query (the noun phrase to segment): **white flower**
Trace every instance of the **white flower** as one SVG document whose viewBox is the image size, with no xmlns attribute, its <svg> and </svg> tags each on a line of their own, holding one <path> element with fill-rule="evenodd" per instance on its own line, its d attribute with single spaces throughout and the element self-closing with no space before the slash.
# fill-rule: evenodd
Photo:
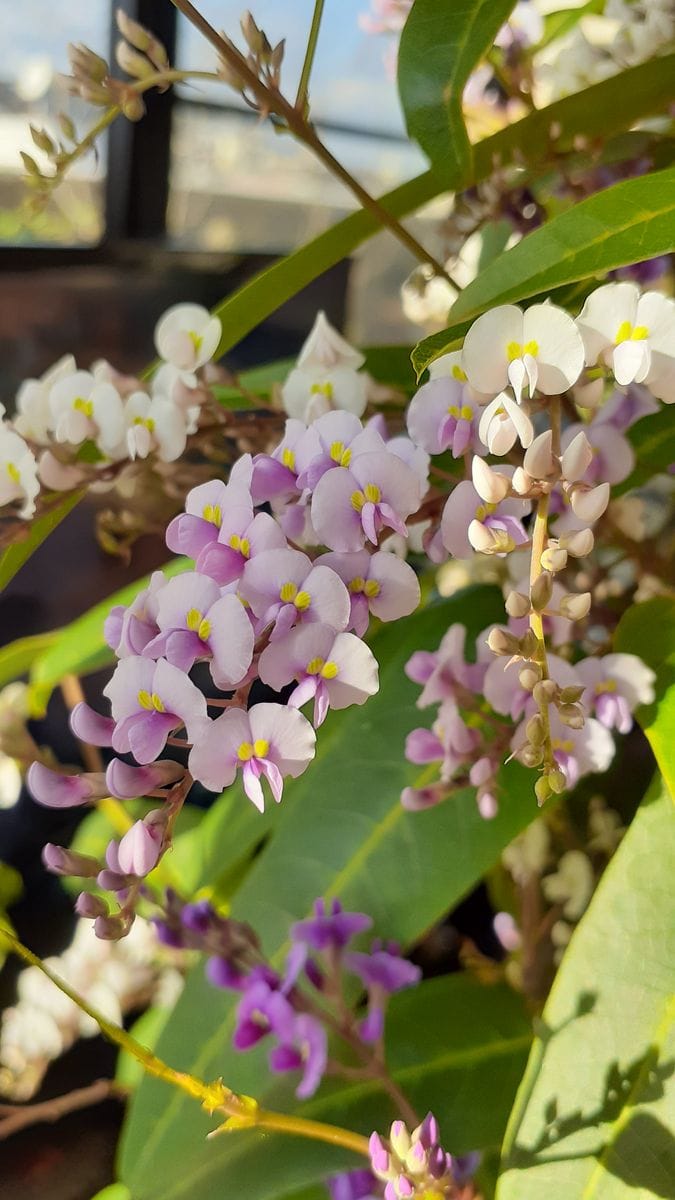
<svg viewBox="0 0 675 1200">
<path fill-rule="evenodd" d="M 35 511 L 35 499 L 40 489 L 38 478 L 36 459 L 24 440 L 7 425 L 3 421 L 0 425 L 0 506 L 15 501 L 23 502 L 18 514 L 25 519 L 31 517 Z"/>
<path fill-rule="evenodd" d="M 188 386 L 194 386 L 196 382 L 194 372 L 213 358 L 221 338 L 222 326 L 220 320 L 200 305 L 186 303 L 172 306 L 161 317 L 155 329 L 154 339 L 156 348 L 160 356 L 179 370 Z"/>
<path fill-rule="evenodd" d="M 181 372 L 171 364 L 164 362 L 153 375 L 150 385 L 151 397 L 160 397 L 169 401 L 182 410 L 185 414 L 188 434 L 196 433 L 198 426 L 201 406 L 207 394 L 205 389 L 199 387 L 195 388 L 188 386 Z"/>
<path fill-rule="evenodd" d="M 162 461 L 171 462 L 179 458 L 185 448 L 187 436 L 186 415 L 180 408 L 169 400 L 160 396 L 151 398 L 145 392 L 135 392 L 127 400 L 124 413 L 126 425 L 126 446 L 130 459 L 145 458 L 154 450 Z"/>
<path fill-rule="evenodd" d="M 298 358 L 296 367 L 291 371 L 282 388 L 282 402 L 287 415 L 310 423 L 332 409 L 343 409 L 360 417 L 366 408 L 367 398 L 367 377 L 358 372 L 365 360 L 362 354 L 349 345 L 329 323 L 324 313 L 320 312 Z"/>
<path fill-rule="evenodd" d="M 12 757 L 0 752 L 0 810 L 13 807 L 19 799 L 22 785 L 22 777 L 17 762 Z"/>
<path fill-rule="evenodd" d="M 48 443 L 52 424 L 49 396 L 51 387 L 60 380 L 72 375 L 76 370 L 76 363 L 73 355 L 64 355 L 38 379 L 27 379 L 21 384 L 16 397 L 16 405 L 17 413 L 13 422 L 14 427 L 21 436 L 42 444 Z"/>
<path fill-rule="evenodd" d="M 584 365 L 584 349 L 581 337 L 571 316 L 549 302 L 532 306 L 524 312 L 515 305 L 499 306 L 485 313 L 474 322 L 466 336 L 462 352 L 462 366 L 472 387 L 494 396 L 510 384 L 519 403 L 525 386 L 532 397 L 536 387 L 543 395 L 555 395 L 565 391 L 578 379 Z"/>
<path fill-rule="evenodd" d="M 122 399 L 112 383 L 100 382 L 89 372 L 77 371 L 56 382 L 51 389 L 49 399 L 52 422 L 57 442 L 79 445 L 86 440 L 93 440 L 104 454 L 113 454 L 123 436 L 124 424 Z"/>
<path fill-rule="evenodd" d="M 587 366 L 600 361 L 611 368 L 618 384 L 625 385 L 644 382 L 653 394 L 667 403 L 675 403 L 675 301 L 657 292 L 647 292 L 641 295 L 638 286 L 630 282 L 609 283 L 595 290 L 587 299 L 577 321 L 583 339 Z"/>
<path fill-rule="evenodd" d="M 524 406 L 517 404 L 515 400 L 505 392 L 501 392 L 487 405 L 482 414 L 478 430 L 479 438 L 492 454 L 500 456 L 506 454 L 518 439 L 524 448 L 530 445 L 534 436 L 533 426 Z"/>
</svg>

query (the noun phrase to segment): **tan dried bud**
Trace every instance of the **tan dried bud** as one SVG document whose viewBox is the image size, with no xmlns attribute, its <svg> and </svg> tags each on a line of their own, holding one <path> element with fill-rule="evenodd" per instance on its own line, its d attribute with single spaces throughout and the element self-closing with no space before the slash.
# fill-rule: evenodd
<svg viewBox="0 0 675 1200">
<path fill-rule="evenodd" d="M 59 126 L 64 137 L 72 141 L 76 141 L 77 137 L 74 123 L 68 115 L 64 113 L 58 113 Z"/>
<path fill-rule="evenodd" d="M 552 594 L 553 582 L 552 576 L 548 571 L 543 571 L 537 578 L 531 587 L 530 596 L 532 606 L 537 612 L 541 612 L 546 609 L 551 599 Z"/>
<path fill-rule="evenodd" d="M 594 545 L 594 535 L 591 529 L 582 529 L 563 536 L 560 540 L 560 545 L 567 550 L 568 554 L 577 558 L 588 557 L 592 552 Z"/>
<path fill-rule="evenodd" d="M 129 90 L 120 95 L 119 101 L 122 114 L 130 121 L 135 122 L 141 120 L 145 113 L 145 105 L 141 96 Z"/>
<path fill-rule="evenodd" d="M 567 782 L 565 775 L 559 768 L 555 768 L 548 773 L 547 779 L 552 792 L 556 794 L 561 794 L 566 790 Z"/>
<path fill-rule="evenodd" d="M 568 594 L 561 599 L 559 609 L 560 615 L 572 621 L 579 621 L 584 619 L 588 614 L 591 608 L 592 598 L 591 592 L 585 592 L 574 594 Z"/>
<path fill-rule="evenodd" d="M 575 730 L 579 730 L 583 728 L 585 721 L 583 710 L 577 705 L 560 704 L 557 709 L 560 719 L 566 726 Z"/>
<path fill-rule="evenodd" d="M 543 749 L 526 744 L 517 752 L 516 756 L 523 765 L 530 768 L 538 767 L 543 760 Z"/>
<path fill-rule="evenodd" d="M 564 704 L 575 704 L 580 700 L 585 690 L 585 685 L 570 685 L 561 689 L 559 695 L 559 700 Z"/>
<path fill-rule="evenodd" d="M 32 140 L 36 148 L 49 155 L 53 154 L 55 150 L 55 145 L 53 141 L 46 131 L 31 124 L 29 127 Z"/>
<path fill-rule="evenodd" d="M 531 746 L 539 747 L 545 742 L 546 734 L 541 716 L 535 713 L 528 721 L 526 727 L 526 735 Z"/>
<path fill-rule="evenodd" d="M 34 179 L 39 180 L 43 179 L 42 173 L 37 163 L 33 157 L 25 152 L 20 151 L 20 155 L 25 169 L 28 175 Z"/>
<path fill-rule="evenodd" d="M 520 640 L 520 653 L 521 657 L 528 660 L 534 658 L 538 649 L 539 643 L 537 638 L 532 630 L 529 628 Z"/>
<path fill-rule="evenodd" d="M 155 36 L 152 32 L 133 19 L 120 8 L 116 14 L 116 21 L 119 31 L 130 45 L 147 56 L 157 71 L 162 71 L 168 68 L 170 64 L 165 47 Z"/>
<path fill-rule="evenodd" d="M 529 615 L 531 606 L 529 598 L 522 593 L 515 591 L 508 592 L 505 602 L 505 607 L 508 614 L 514 618 L 521 618 Z"/>
<path fill-rule="evenodd" d="M 567 563 L 567 551 L 552 539 L 549 544 L 542 554 L 540 560 L 542 568 L 552 574 L 556 574 L 564 569 Z"/>
<path fill-rule="evenodd" d="M 487 638 L 487 643 L 491 651 L 498 656 L 520 656 L 520 639 L 506 630 L 499 628 L 493 628 Z"/>
<path fill-rule="evenodd" d="M 532 692 L 534 688 L 540 681 L 542 677 L 541 667 L 536 663 L 529 663 L 522 668 L 519 674 L 519 682 L 521 687 L 528 692 Z"/>
<path fill-rule="evenodd" d="M 119 40 L 115 52 L 116 62 L 120 68 L 133 78 L 138 79 L 146 79 L 155 74 L 154 67 L 145 55 L 135 50 L 124 40 Z"/>
<path fill-rule="evenodd" d="M 68 49 L 68 58 L 74 76 L 78 79 L 94 83 L 103 83 L 109 74 L 108 62 L 82 44 L 69 44 Z"/>
<path fill-rule="evenodd" d="M 242 16 L 240 20 L 240 24 L 244 38 L 252 54 L 257 58 L 262 54 L 267 39 L 258 27 L 250 11 L 246 11 Z"/>
<path fill-rule="evenodd" d="M 552 679 L 543 679 L 533 688 L 533 696 L 535 700 L 540 707 L 546 706 L 554 702 L 558 693 L 558 686 Z"/>
<path fill-rule="evenodd" d="M 552 791 L 547 775 L 541 775 L 535 784 L 535 793 L 538 804 L 540 807 L 550 798 Z"/>
<path fill-rule="evenodd" d="M 277 77 L 279 76 L 285 52 L 285 39 L 282 39 L 273 49 L 270 59 L 270 66 Z"/>
</svg>

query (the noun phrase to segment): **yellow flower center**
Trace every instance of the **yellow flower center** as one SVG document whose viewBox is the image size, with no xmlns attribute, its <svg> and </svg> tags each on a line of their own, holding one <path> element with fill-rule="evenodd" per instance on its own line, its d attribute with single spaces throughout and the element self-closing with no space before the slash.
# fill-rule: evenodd
<svg viewBox="0 0 675 1200">
<path fill-rule="evenodd" d="M 246 762 L 253 758 L 265 758 L 269 751 L 269 741 L 262 739 L 256 739 L 254 743 L 246 742 L 242 742 L 237 751 L 237 755 L 240 761 Z"/>
<path fill-rule="evenodd" d="M 537 356 L 539 352 L 539 348 L 538 344 L 535 340 L 531 340 L 523 344 L 514 341 L 507 344 L 507 355 L 510 362 L 521 358 L 525 355 L 529 355 L 533 357 Z"/>
<path fill-rule="evenodd" d="M 479 505 L 475 511 L 475 519 L 483 523 L 487 517 L 495 512 L 497 508 L 497 505 L 493 503 L 484 503 Z"/>
<path fill-rule="evenodd" d="M 347 467 L 350 465 L 352 454 L 349 448 L 346 449 L 343 442 L 335 441 L 330 448 L 330 457 L 338 466 Z"/>
<path fill-rule="evenodd" d="M 72 405 L 73 409 L 82 413 L 88 418 L 93 417 L 93 403 L 91 400 L 87 400 L 82 397 L 76 397 L 73 401 Z"/>
<path fill-rule="evenodd" d="M 453 416 L 457 420 L 461 419 L 463 420 L 470 421 L 473 415 L 473 411 L 469 405 L 462 405 L 461 407 L 457 405 L 450 405 L 447 410 L 449 415 Z"/>
<path fill-rule="evenodd" d="M 191 341 L 194 347 L 195 352 L 199 352 L 200 349 L 203 343 L 203 336 L 198 334 L 194 331 L 188 329 L 187 335 Z"/>
<path fill-rule="evenodd" d="M 611 693 L 617 692 L 617 684 L 615 680 L 611 679 L 609 679 L 600 682 L 595 689 L 596 695 Z"/>
<path fill-rule="evenodd" d="M 367 484 L 362 491 L 356 491 L 351 494 L 351 502 L 352 506 L 357 512 L 361 511 L 366 502 L 376 504 L 380 502 L 381 496 L 381 492 L 377 485 L 371 484 Z"/>
<path fill-rule="evenodd" d="M 230 547 L 237 551 L 239 551 L 244 558 L 248 558 L 250 554 L 250 541 L 246 538 L 241 538 L 234 533 L 229 540 Z"/>
<path fill-rule="evenodd" d="M 310 391 L 311 395 L 319 394 L 324 396 L 330 400 L 333 398 L 333 387 L 331 383 L 326 381 L 322 383 L 317 382 L 312 385 Z"/>
<path fill-rule="evenodd" d="M 298 591 L 297 585 L 290 581 L 283 584 L 280 589 L 279 596 L 284 603 L 293 603 L 298 610 L 303 611 L 307 609 L 311 602 L 311 594 L 302 590 Z"/>
<path fill-rule="evenodd" d="M 454 379 L 461 382 L 466 382 L 467 378 L 466 374 L 463 370 L 459 365 L 455 364 L 451 369 L 451 374 Z"/>
<path fill-rule="evenodd" d="M 308 663 L 306 669 L 306 674 L 318 676 L 324 679 L 334 679 L 338 674 L 338 665 L 333 661 L 329 660 L 327 661 L 322 658 L 317 656 Z"/>
<path fill-rule="evenodd" d="M 151 693 L 144 689 L 139 691 L 137 696 L 138 702 L 143 709 L 150 711 L 156 711 L 160 713 L 165 712 L 165 707 L 161 699 L 157 693 Z"/>
<path fill-rule="evenodd" d="M 619 325 L 614 344 L 618 345 L 628 340 L 637 341 L 646 340 L 649 336 L 649 331 L 648 327 L 640 325 L 632 326 L 630 322 L 626 320 Z"/>
<path fill-rule="evenodd" d="M 208 504 L 209 505 L 204 506 L 202 514 L 204 520 L 215 525 L 216 527 L 220 528 L 222 521 L 222 515 L 220 506 Z"/>
<path fill-rule="evenodd" d="M 20 472 L 14 463 L 8 462 L 6 465 L 7 474 L 14 484 L 18 485 L 20 482 Z"/>
<path fill-rule="evenodd" d="M 186 625 L 189 630 L 197 633 L 201 641 L 206 641 L 210 635 L 211 629 L 211 624 L 198 609 L 192 608 L 186 613 Z"/>
<path fill-rule="evenodd" d="M 295 470 L 295 455 L 293 450 L 289 448 L 285 448 L 282 453 L 281 460 L 284 466 L 291 470 Z"/>
<path fill-rule="evenodd" d="M 353 594 L 364 594 L 371 599 L 380 594 L 380 584 L 375 580 L 370 580 L 366 581 L 361 577 L 356 577 L 348 583 L 348 590 Z"/>
<path fill-rule="evenodd" d="M 155 421 L 151 418 L 143 418 L 139 416 L 136 416 L 133 421 L 133 426 L 143 426 L 147 428 L 149 432 L 153 432 L 155 427 Z"/>
<path fill-rule="evenodd" d="M 566 753 L 571 753 L 575 745 L 571 739 L 554 739 L 552 741 L 552 748 L 555 750 L 561 750 Z"/>
</svg>

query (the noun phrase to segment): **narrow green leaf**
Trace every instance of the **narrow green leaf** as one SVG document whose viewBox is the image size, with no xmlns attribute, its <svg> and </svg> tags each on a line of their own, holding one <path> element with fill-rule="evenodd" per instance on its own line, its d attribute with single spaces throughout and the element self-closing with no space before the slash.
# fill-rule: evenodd
<svg viewBox="0 0 675 1200">
<path fill-rule="evenodd" d="M 406 679 L 402 668 L 414 648 L 434 648 L 450 622 L 462 620 L 474 635 L 497 617 L 502 600 L 493 588 L 475 588 L 381 631 L 372 644 L 381 666 L 381 691 L 363 708 L 330 715 L 320 733 L 317 757 L 304 777 L 288 784 L 281 807 L 273 816 L 268 840 L 232 901 L 232 914 L 253 924 L 274 964 L 283 966 L 289 923 L 308 914 L 316 895 L 338 895 L 348 907 L 367 911 L 374 917 L 376 933 L 408 944 L 417 938 L 495 862 L 504 845 L 536 815 L 529 773 L 512 763 L 504 772 L 504 799 L 498 817 L 488 823 L 478 816 L 473 790 L 466 789 L 438 808 L 415 814 L 405 813 L 399 802 L 400 789 L 421 776 L 403 760 L 404 736 L 421 720 L 415 702 L 419 690 Z M 133 1105 L 123 1147 L 122 1173 L 137 1200 L 188 1198 L 198 1170 L 202 1192 L 215 1195 L 235 1185 L 244 1197 L 244 1176 L 230 1168 L 230 1155 L 239 1155 L 236 1139 L 217 1139 L 203 1156 L 204 1117 L 151 1080 L 145 1080 Z M 232 998 L 212 991 L 199 967 L 192 974 L 160 1041 L 159 1052 L 170 1063 L 206 1077 L 221 1075 L 229 1085 L 258 1098 L 270 1086 L 263 1054 L 237 1055 L 230 1048 L 234 1008 Z"/>
<path fill-rule="evenodd" d="M 667 597 L 658 597 L 628 609 L 618 625 L 614 640 L 614 649 L 620 652 L 636 654 L 656 672 L 655 699 L 653 704 L 639 708 L 636 715 L 651 745 L 665 781 L 675 800 L 675 600 Z"/>
<path fill-rule="evenodd" d="M 113 1183 L 97 1193 L 91 1200 L 132 1200 L 131 1193 L 124 1183 Z"/>
<path fill-rule="evenodd" d="M 537 52 L 558 38 L 563 36 L 572 31 L 583 17 L 590 14 L 602 13 L 607 0 L 589 0 L 577 7 L 558 10 L 548 13 L 544 19 L 544 34 L 542 38 L 533 49 Z"/>
<path fill-rule="evenodd" d="M 43 654 L 54 645 L 59 636 L 58 630 L 46 633 L 34 635 L 16 640 L 0 649 L 0 687 L 25 675 L 37 657 Z"/>
<path fill-rule="evenodd" d="M 474 145 L 473 167 L 460 182 L 465 188 L 490 176 L 497 161 L 503 166 L 515 160 L 536 164 L 539 170 L 551 160 L 551 153 L 570 149 L 577 135 L 609 137 L 613 133 L 630 127 L 635 121 L 664 108 L 672 97 L 675 53 L 630 69 L 538 111 Z M 223 323 L 223 333 L 216 357 L 222 356 L 284 303 L 380 230 L 379 224 L 370 213 L 359 210 L 258 275 L 213 310 Z M 446 178 L 429 170 L 381 197 L 381 204 L 397 218 L 405 217 L 448 189 Z"/>
<path fill-rule="evenodd" d="M 636 459 L 635 468 L 628 478 L 611 490 L 614 497 L 647 483 L 655 474 L 666 471 L 675 460 L 675 421 L 672 409 L 668 406 L 664 406 L 657 412 L 644 417 L 638 421 L 628 430 L 627 437 L 635 451 Z"/>
<path fill-rule="evenodd" d="M 40 516 L 26 523 L 26 536 L 6 548 L 0 555 L 0 592 L 5 588 L 21 567 L 56 527 L 60 524 L 86 493 L 82 490 L 70 493 L 61 499 L 54 499 L 47 511 Z"/>
<path fill-rule="evenodd" d="M 462 103 L 463 91 L 471 72 L 493 43 L 495 35 L 510 13 L 516 0 L 415 0 L 401 35 L 398 57 L 398 85 L 408 133 L 424 150 L 439 175 L 449 187 L 455 187 L 472 172 L 472 148 L 463 118 Z"/>
<path fill-rule="evenodd" d="M 413 362 L 419 375 L 434 358 L 450 349 L 466 331 L 467 324 L 491 306 L 520 301 L 593 276 L 602 276 L 608 271 L 644 259 L 671 252 L 675 247 L 675 167 L 621 182 L 586 199 L 531 233 L 492 263 L 464 289 L 451 310 L 452 323 L 445 333 L 419 343 L 413 352 Z"/>
<path fill-rule="evenodd" d="M 112 663 L 115 656 L 106 643 L 103 634 L 104 621 L 113 606 L 130 604 L 141 589 L 149 582 L 150 576 L 146 576 L 127 585 L 93 607 L 54 635 L 54 639 L 44 653 L 38 655 L 33 661 L 30 678 L 31 688 L 31 708 L 34 716 L 42 715 L 54 688 L 66 674 L 85 675 Z M 191 560 L 175 558 L 161 568 L 168 578 L 192 568 Z"/>
<path fill-rule="evenodd" d="M 497 1194 L 499 1200 L 632 1200 L 671 1196 L 675 1173 L 675 1143 L 673 1139 L 675 1027 L 675 914 L 671 886 L 675 871 L 675 818 L 670 798 L 658 779 L 643 803 L 573 937 L 544 1010 L 541 1033 L 535 1041 L 504 1140 L 504 1168 Z"/>
</svg>

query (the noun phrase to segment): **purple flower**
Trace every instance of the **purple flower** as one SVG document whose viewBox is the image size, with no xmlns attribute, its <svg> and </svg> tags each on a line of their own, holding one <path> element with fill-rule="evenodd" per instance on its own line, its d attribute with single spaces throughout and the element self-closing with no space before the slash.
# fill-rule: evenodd
<svg viewBox="0 0 675 1200">
<path fill-rule="evenodd" d="M 303 1074 L 299 1085 L 296 1090 L 296 1096 L 300 1099 L 307 1099 L 315 1093 L 325 1072 L 327 1063 L 327 1037 L 325 1029 L 317 1019 L 309 1014 L 301 1013 L 294 1016 L 290 1026 L 282 1035 L 275 1027 L 274 1032 L 280 1036 L 280 1044 L 270 1052 L 269 1063 L 271 1070 L 276 1073 L 283 1073 L 294 1070 L 302 1070 Z"/>
<path fill-rule="evenodd" d="M 582 697 L 582 702 L 588 710 L 593 711 L 599 722 L 608 729 L 616 728 L 619 733 L 626 734 L 633 725 L 632 712 L 641 704 L 648 704 L 653 701 L 655 673 L 635 655 L 623 654 L 610 654 L 602 657 L 586 658 L 576 665 L 575 669 L 586 689 Z"/>
<path fill-rule="evenodd" d="M 331 1177 L 326 1181 L 331 1200 L 375 1200 L 378 1193 L 378 1187 L 377 1182 L 371 1171 L 367 1169 L 355 1170 L 357 1171 L 345 1172 Z"/>
<path fill-rule="evenodd" d="M 440 376 L 423 385 L 411 400 L 406 416 L 408 432 L 413 441 L 430 454 L 437 455 L 449 448 L 454 458 L 460 458 L 475 442 L 477 435 L 476 427 L 478 407 L 468 388 L 459 380 L 450 376 Z"/>
<path fill-rule="evenodd" d="M 272 500 L 289 500 L 296 496 L 300 490 L 297 479 L 299 469 L 296 460 L 296 451 L 307 430 L 305 423 L 298 419 L 290 418 L 286 421 L 284 437 L 271 455 L 257 454 L 253 460 L 253 472 L 251 490 L 254 503 L 258 504 Z"/>
<path fill-rule="evenodd" d="M 286 537 L 273 517 L 265 513 L 254 515 L 251 506 L 229 507 L 224 515 L 218 538 L 205 546 L 196 559 L 197 570 L 209 576 L 222 586 L 240 579 L 247 561 L 266 550 L 287 547 Z"/>
<path fill-rule="evenodd" d="M 258 809 L 264 812 L 264 797 L 260 777 L 266 777 L 276 803 L 281 800 L 284 776 L 298 777 L 305 770 L 315 753 L 315 733 L 306 718 L 293 709 L 278 704 L 262 703 L 254 706 L 247 712 L 237 708 L 231 709 L 202 729 L 199 740 L 190 753 L 189 768 L 193 776 L 211 790 L 219 791 L 233 782 L 238 769 L 242 770 L 244 790 Z"/>
<path fill-rule="evenodd" d="M 454 700 L 445 700 L 442 705 L 431 731 L 422 728 L 414 730 L 407 736 L 405 753 L 409 761 L 421 765 L 438 761 L 441 763 L 440 775 L 443 782 L 448 782 L 460 766 L 473 755 L 480 743 L 480 736 L 477 731 L 468 727 L 463 720 Z"/>
<path fill-rule="evenodd" d="M 637 384 L 632 384 L 625 388 L 615 390 L 595 416 L 592 425 L 593 431 L 601 424 L 610 423 L 617 430 L 622 433 L 643 417 L 658 412 L 660 407 L 659 403 L 655 400 L 644 386 Z"/>
<path fill-rule="evenodd" d="M 531 699 L 531 694 L 522 687 L 519 681 L 519 674 L 522 669 L 522 662 L 496 658 L 489 664 L 484 678 L 483 691 L 485 698 L 496 712 L 509 717 L 515 721 L 519 721 Z M 564 660 L 555 655 L 548 653 L 548 668 L 550 676 L 560 687 L 574 686 L 580 682 L 573 667 Z M 502 628 L 507 632 L 515 632 L 511 626 L 496 626 L 493 628 Z"/>
<path fill-rule="evenodd" d="M 96 712 L 85 702 L 81 702 L 75 705 L 70 715 L 70 727 L 77 738 L 92 745 L 106 748 L 112 746 L 112 738 L 115 727 L 115 721 Z"/>
<path fill-rule="evenodd" d="M 337 551 L 357 551 L 363 546 L 366 539 L 376 545 L 381 530 L 388 527 L 403 536 L 407 536 L 405 521 L 420 505 L 420 484 L 414 472 L 394 454 L 384 451 L 360 455 L 349 468 L 328 471 L 319 481 L 312 499 L 311 510 L 312 523 L 320 540 L 331 549 Z"/>
<path fill-rule="evenodd" d="M 323 475 L 336 468 L 349 468 L 361 454 L 385 451 L 385 443 L 379 432 L 372 425 L 364 428 L 358 417 L 348 411 L 331 411 L 318 418 L 309 428 L 305 436 L 298 444 L 296 454 L 298 470 L 298 488 L 314 491 Z"/>
<path fill-rule="evenodd" d="M 337 899 L 331 900 L 329 909 L 326 901 L 320 898 L 315 901 L 314 909 L 315 913 L 313 918 L 296 923 L 291 927 L 290 936 L 294 941 L 303 943 L 319 952 L 331 948 L 342 949 L 354 936 L 372 927 L 372 919 L 365 914 L 345 912 Z"/>
<path fill-rule="evenodd" d="M 488 662 L 482 661 L 472 664 L 465 661 L 466 628 L 457 622 L 447 630 L 436 652 L 419 651 L 414 653 L 405 666 L 405 672 L 412 681 L 424 685 L 416 707 L 423 708 L 447 699 L 460 700 L 463 690 L 480 694 Z M 479 642 L 478 647 L 479 657 L 493 659 L 487 647 Z"/>
<path fill-rule="evenodd" d="M 252 661 L 254 642 L 253 628 L 244 608 L 236 595 L 221 595 L 221 589 L 214 580 L 197 572 L 188 572 L 169 581 L 159 597 L 157 617 L 158 634 L 145 648 L 144 654 L 151 657 L 166 657 L 168 663 L 187 673 L 197 660 L 208 659 L 213 680 L 217 687 L 226 690 L 236 686 L 245 678 Z"/>
<path fill-rule="evenodd" d="M 105 776 L 106 786 L 109 793 L 117 798 L 124 800 L 145 796 L 157 789 L 171 785 L 184 776 L 185 770 L 180 764 L 170 760 L 161 760 L 151 765 L 137 767 L 126 763 L 115 757 L 108 766 Z"/>
<path fill-rule="evenodd" d="M 345 630 L 350 614 L 350 598 L 342 579 L 327 565 L 316 565 L 303 553 L 290 549 L 267 550 L 247 563 L 242 576 L 239 593 L 259 620 L 261 630 L 274 623 L 271 640 L 275 640 L 287 633 L 297 622 L 320 622 L 337 631 Z"/>
<path fill-rule="evenodd" d="M 28 771 L 26 782 L 33 799 L 45 807 L 56 808 L 74 807 L 88 804 L 107 795 L 105 776 L 101 773 L 70 775 L 55 772 L 36 761 L 32 763 Z"/>
<path fill-rule="evenodd" d="M 493 553 L 503 554 L 529 540 L 522 524 L 522 518 L 529 513 L 531 506 L 529 501 L 508 498 L 497 504 L 485 503 L 470 480 L 464 480 L 455 486 L 444 507 L 441 522 L 441 532 L 444 546 L 455 558 L 464 559 L 472 557 L 476 549 Z"/>
<path fill-rule="evenodd" d="M 625 436 L 608 420 L 603 421 L 593 421 L 590 425 L 574 424 L 566 429 L 561 440 L 561 446 L 563 453 L 579 433 L 584 431 L 593 449 L 593 457 L 582 479 L 586 483 L 594 485 L 604 482 L 615 484 L 621 482 L 631 474 L 635 464 L 635 457 L 633 449 Z"/>
<path fill-rule="evenodd" d="M 246 510 L 252 519 L 252 504 L 250 490 L 252 463 L 250 456 L 243 456 L 232 470 L 229 484 L 225 484 L 220 480 L 212 480 L 191 490 L 186 499 L 185 512 L 173 519 L 166 530 L 166 545 L 175 553 L 195 558 L 210 544 L 217 539 L 228 510 Z"/>
<path fill-rule="evenodd" d="M 155 662 L 142 656 L 122 659 L 103 693 L 109 698 L 116 725 L 113 737 L 113 747 L 119 753 L 131 752 L 139 763 L 144 765 L 153 761 L 163 749 L 170 733 L 184 724 L 190 741 L 194 741 L 207 717 L 205 697 L 184 673 L 163 659 Z"/>
<path fill-rule="evenodd" d="M 155 571 L 152 575 L 149 585 L 139 593 L 129 606 L 114 606 L 104 624 L 104 633 L 106 641 L 119 658 L 141 654 L 149 642 L 158 632 L 156 621 L 159 596 L 161 592 L 167 585 L 167 581 L 162 571 Z"/>
<path fill-rule="evenodd" d="M 339 709 L 355 704 L 362 704 L 378 690 L 378 665 L 369 648 L 352 633 L 337 633 L 326 625 L 312 624 L 293 629 L 286 637 L 269 645 L 262 653 L 259 663 L 260 678 L 271 687 L 280 690 L 294 679 L 299 683 L 287 702 L 297 709 L 314 697 L 314 724 L 318 726 L 324 721 L 329 706 Z"/>
<path fill-rule="evenodd" d="M 384 949 L 376 942 L 371 953 L 348 952 L 344 957 L 344 966 L 358 976 L 367 988 L 369 1004 L 367 1016 L 361 1024 L 360 1033 L 364 1042 L 373 1043 L 381 1039 L 384 1029 L 384 1010 L 388 996 L 400 990 L 417 984 L 421 977 L 421 970 L 395 952 L 393 947 Z"/>
<path fill-rule="evenodd" d="M 160 856 L 162 840 L 162 828 L 157 824 L 153 825 L 146 821 L 138 820 L 134 824 L 121 839 L 117 846 L 117 859 L 116 866 L 122 874 L 143 878 L 156 866 Z"/>
<path fill-rule="evenodd" d="M 396 620 L 413 612 L 419 604 L 420 590 L 417 578 L 410 565 L 388 551 L 377 551 L 372 555 L 366 549 L 350 553 L 329 552 L 316 560 L 316 565 L 322 564 L 329 567 L 340 576 L 347 587 L 351 604 L 349 627 L 362 638 L 368 628 L 370 613 L 382 621 Z"/>
<path fill-rule="evenodd" d="M 292 1040 L 295 1013 L 288 999 L 275 987 L 265 980 L 257 978 L 246 987 L 237 1010 L 237 1022 L 233 1038 L 233 1044 L 236 1050 L 246 1050 L 257 1044 L 260 1040 L 272 1032 L 282 1039 Z"/>
</svg>

